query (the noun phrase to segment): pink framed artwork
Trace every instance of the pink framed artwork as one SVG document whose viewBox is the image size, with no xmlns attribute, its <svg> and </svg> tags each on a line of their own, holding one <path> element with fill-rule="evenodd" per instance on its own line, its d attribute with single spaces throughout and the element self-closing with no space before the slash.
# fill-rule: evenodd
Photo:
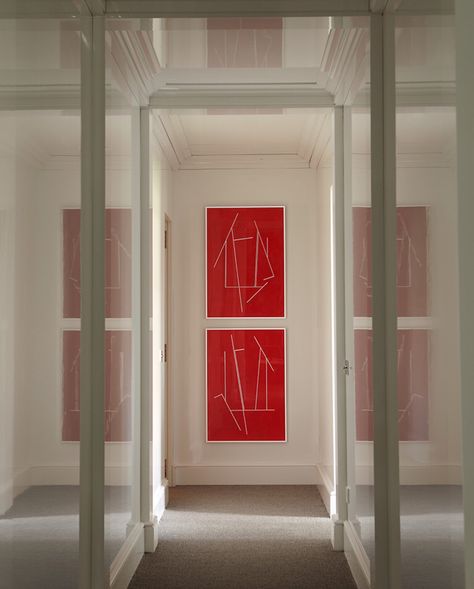
<svg viewBox="0 0 474 589">
<path fill-rule="evenodd" d="M 208 318 L 229 317 L 237 318 L 249 317 L 260 318 L 285 316 L 285 210 L 283 206 L 273 207 L 206 207 L 206 305 Z"/>
<path fill-rule="evenodd" d="M 421 329 L 399 329 L 397 337 L 398 365 L 397 376 L 398 380 L 399 428 L 399 441 L 425 441 L 429 439 L 429 346 L 430 336 L 429 331 Z M 356 441 L 373 441 L 373 399 L 372 376 L 372 331 L 368 329 L 358 329 L 354 331 L 355 342 L 355 363 L 354 368 L 356 403 Z"/>
<path fill-rule="evenodd" d="M 131 332 L 122 330 L 110 330 L 105 333 L 106 352 L 105 365 L 105 411 L 104 415 L 105 435 L 105 442 L 123 442 L 131 440 L 131 417 L 132 413 L 131 400 Z M 80 441 L 80 330 L 65 330 L 63 334 L 63 412 L 62 441 Z"/>
<path fill-rule="evenodd" d="M 118 209 L 110 208 L 105 211 L 106 228 L 105 257 L 105 310 L 107 318 L 122 318 L 131 317 L 131 282 L 132 268 L 131 251 L 132 233 L 130 209 Z M 68 318 L 80 318 L 80 209 L 64 209 L 63 214 L 63 317 Z"/>
<path fill-rule="evenodd" d="M 260 18 L 251 17 L 237 18 L 233 17 L 227 18 L 207 18 L 207 63 L 209 68 L 281 68 L 283 61 L 283 21 L 281 17 Z"/>
<path fill-rule="evenodd" d="M 287 438 L 286 431 L 286 392 L 285 329 L 206 329 L 207 371 L 207 405 L 206 409 L 207 423 L 207 442 L 285 442 Z"/>
<path fill-rule="evenodd" d="M 428 315 L 428 271 L 427 267 L 428 257 L 427 253 L 428 231 L 428 208 L 424 206 L 415 206 L 411 207 L 397 207 L 397 297 L 398 317 L 424 317 Z M 354 290 L 354 316 L 367 317 L 372 315 L 371 236 L 371 209 L 367 207 L 353 207 L 353 244 L 354 260 L 353 264 Z"/>
</svg>

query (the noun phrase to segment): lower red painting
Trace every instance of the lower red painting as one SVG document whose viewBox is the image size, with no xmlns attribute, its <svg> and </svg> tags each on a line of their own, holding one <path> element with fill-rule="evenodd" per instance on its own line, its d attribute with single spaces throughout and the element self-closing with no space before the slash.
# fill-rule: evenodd
<svg viewBox="0 0 474 589">
<path fill-rule="evenodd" d="M 429 331 L 420 329 L 402 329 L 397 332 L 397 377 L 399 441 L 425 441 L 429 439 L 429 399 L 428 395 L 429 381 Z M 372 359 L 372 346 L 373 338 L 371 330 L 359 329 L 354 331 L 355 355 L 355 364 L 354 368 L 355 378 L 356 408 L 356 433 L 358 441 L 373 441 L 373 414 Z"/>
<path fill-rule="evenodd" d="M 105 442 L 122 442 L 131 440 L 132 409 L 131 400 L 131 331 L 111 330 L 105 332 L 105 411 L 104 416 Z M 80 441 L 80 330 L 75 330 L 63 331 L 63 412 L 62 441 Z"/>
<path fill-rule="evenodd" d="M 207 343 L 207 442 L 286 442 L 286 396 L 285 329 L 208 329 L 206 333 Z"/>
</svg>

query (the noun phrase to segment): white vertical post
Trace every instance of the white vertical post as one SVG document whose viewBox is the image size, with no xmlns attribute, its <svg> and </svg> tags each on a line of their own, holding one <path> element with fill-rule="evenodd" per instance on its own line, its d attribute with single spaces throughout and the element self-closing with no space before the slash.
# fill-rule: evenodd
<svg viewBox="0 0 474 589">
<path fill-rule="evenodd" d="M 345 285 L 344 242 L 344 110 L 342 106 L 335 106 L 334 111 L 334 144 L 335 148 L 334 167 L 334 189 L 333 216 L 334 282 L 333 303 L 335 307 L 334 319 L 335 323 L 335 404 L 335 426 L 334 439 L 336 463 L 335 475 L 336 505 L 337 512 L 333 518 L 333 546 L 335 550 L 344 550 L 344 522 L 347 518 L 346 488 L 347 484 L 347 452 L 346 419 L 346 380 L 344 368 L 345 360 Z"/>
<path fill-rule="evenodd" d="M 373 373 L 372 377 L 374 397 L 374 486 L 375 536 L 375 577 L 371 580 L 374 587 L 386 589 L 400 589 L 400 531 L 397 372 L 397 312 L 396 289 L 396 190 L 395 89 L 394 14 L 371 15 L 371 182 L 372 204 L 372 265 L 373 287 Z"/>
<path fill-rule="evenodd" d="M 473 259 L 474 237 L 472 226 L 474 214 L 474 69 L 472 64 L 473 46 L 472 31 L 474 23 L 474 3 L 470 0 L 456 0 L 456 63 L 457 129 L 458 215 L 460 302 L 461 366 L 462 416 L 463 422 L 463 485 L 464 509 L 465 588 L 474 587 L 474 523 L 474 461 L 472 455 L 474 444 L 474 431 L 472 424 L 474 413 L 474 363 L 472 359 L 472 351 L 474 347 L 474 263 Z"/>
<path fill-rule="evenodd" d="M 81 345 L 80 404 L 81 412 L 80 435 L 80 575 L 79 584 L 81 589 L 102 589 L 106 583 L 104 564 L 104 455 L 105 315 L 104 285 L 105 235 L 105 25 L 103 16 L 86 17 L 82 18 L 81 89 L 81 327 Z"/>
<path fill-rule="evenodd" d="M 140 192 L 141 184 L 140 175 L 141 171 L 140 142 L 140 109 L 132 106 L 131 113 L 131 196 L 132 233 L 132 282 L 131 286 L 132 298 L 132 375 L 133 379 L 132 386 L 132 459 L 131 520 L 128 524 L 130 528 L 140 521 L 140 492 L 141 475 L 140 471 L 141 449 L 141 402 L 142 388 L 141 357 L 143 353 L 141 346 L 142 342 L 141 333 L 141 315 L 142 311 L 141 304 L 141 205 Z"/>
<path fill-rule="evenodd" d="M 150 360 L 151 356 L 151 335 L 150 331 L 151 321 L 151 302 L 150 297 L 152 277 L 150 273 L 151 217 L 150 196 L 151 185 L 150 170 L 150 109 L 143 106 L 140 110 L 140 223 L 141 227 L 140 238 L 141 311 L 141 426 L 141 455 L 140 466 L 141 488 L 141 520 L 144 524 L 145 536 L 145 552 L 151 552 L 155 550 L 157 541 L 156 534 L 156 523 L 153 519 L 153 478 L 152 455 L 151 449 L 153 440 L 152 407 L 152 389 Z"/>
<path fill-rule="evenodd" d="M 345 281 L 344 285 L 345 297 L 345 358 L 348 363 L 346 378 L 346 436 L 347 458 L 347 484 L 350 488 L 350 502 L 348 506 L 347 518 L 354 522 L 356 517 L 355 509 L 356 501 L 356 479 L 355 475 L 356 457 L 355 452 L 356 432 L 354 371 L 353 373 L 354 357 L 353 292 L 353 232 L 352 228 L 353 218 L 352 187 L 352 111 L 351 107 L 344 107 L 344 249 L 344 261 Z"/>
</svg>

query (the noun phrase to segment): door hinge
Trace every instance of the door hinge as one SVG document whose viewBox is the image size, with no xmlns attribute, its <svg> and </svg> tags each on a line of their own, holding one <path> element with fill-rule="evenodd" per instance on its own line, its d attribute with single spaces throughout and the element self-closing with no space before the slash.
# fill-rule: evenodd
<svg viewBox="0 0 474 589">
<path fill-rule="evenodd" d="M 166 363 L 168 359 L 167 345 L 165 342 L 164 347 L 164 362 Z"/>
<path fill-rule="evenodd" d="M 167 478 L 167 459 L 164 459 L 164 478 Z"/>
<path fill-rule="evenodd" d="M 166 229 L 164 232 L 164 248 L 167 249 L 168 247 L 168 232 Z"/>
<path fill-rule="evenodd" d="M 347 360 L 346 359 L 342 368 L 344 373 L 344 374 L 348 376 L 350 373 L 351 368 L 352 368 L 349 361 Z"/>
<path fill-rule="evenodd" d="M 350 488 L 348 485 L 346 488 L 346 504 L 349 505 L 350 503 Z"/>
</svg>

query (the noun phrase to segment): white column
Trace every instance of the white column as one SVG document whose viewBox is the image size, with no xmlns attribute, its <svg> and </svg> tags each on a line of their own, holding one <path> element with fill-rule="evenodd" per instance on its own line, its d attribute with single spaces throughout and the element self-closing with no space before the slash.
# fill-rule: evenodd
<svg viewBox="0 0 474 589">
<path fill-rule="evenodd" d="M 151 231 L 151 206 L 150 193 L 151 189 L 150 150 L 150 109 L 143 106 L 140 110 L 140 233 L 141 321 L 140 333 L 141 337 L 141 359 L 140 363 L 141 379 L 141 439 L 140 480 L 141 478 L 140 511 L 141 520 L 144 524 L 145 538 L 145 552 L 154 552 L 157 543 L 156 526 L 152 513 L 153 507 L 153 484 L 152 451 L 153 428 L 152 419 L 152 383 L 150 378 L 151 370 L 151 351 L 150 347 L 151 337 L 151 304 L 150 297 L 152 276 L 150 275 Z"/>
<path fill-rule="evenodd" d="M 81 589 L 101 589 L 107 584 L 104 566 L 104 418 L 105 354 L 104 349 L 105 327 L 104 277 L 105 209 L 105 22 L 102 16 L 84 16 L 82 20 L 81 91 L 81 298 L 81 387 L 80 468 L 80 579 L 79 584 Z"/>
<path fill-rule="evenodd" d="M 334 109 L 334 138 L 335 154 L 334 161 L 333 246 L 334 256 L 333 303 L 335 307 L 334 320 L 335 347 L 334 351 L 335 361 L 335 397 L 334 401 L 335 423 L 334 441 L 336 462 L 335 471 L 336 507 L 337 512 L 333 518 L 333 529 L 332 542 L 335 550 L 344 550 L 344 522 L 347 518 L 346 490 L 347 479 L 346 380 L 344 367 L 345 359 L 345 266 L 344 254 L 345 248 L 344 222 L 344 107 L 337 105 Z"/>
<path fill-rule="evenodd" d="M 473 62 L 474 46 L 472 33 L 474 25 L 474 2 L 470 0 L 456 0 L 456 42 L 457 64 L 456 68 L 457 126 L 458 210 L 460 303 L 462 417 L 463 425 L 464 527 L 466 589 L 474 586 L 474 503 L 474 460 L 472 454 L 474 443 L 474 363 L 472 358 L 474 347 L 474 261 L 473 257 L 474 243 L 473 221 L 474 217 L 474 73 Z"/>
<path fill-rule="evenodd" d="M 399 491 L 397 363 L 396 250 L 396 173 L 394 16 L 389 14 L 371 16 L 371 182 L 372 204 L 372 264 L 373 286 L 373 368 L 374 416 L 374 485 L 375 537 L 375 576 L 372 572 L 372 586 L 382 589 L 400 589 L 400 520 Z"/>
</svg>

